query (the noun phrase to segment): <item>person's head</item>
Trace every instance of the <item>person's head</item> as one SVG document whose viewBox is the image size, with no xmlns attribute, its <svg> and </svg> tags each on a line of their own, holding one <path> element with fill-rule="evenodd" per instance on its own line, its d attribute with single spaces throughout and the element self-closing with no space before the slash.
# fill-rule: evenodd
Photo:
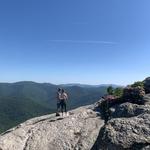
<svg viewBox="0 0 150 150">
<path fill-rule="evenodd" d="M 64 91 L 66 90 L 62 89 L 62 93 L 66 92 Z"/>
<path fill-rule="evenodd" d="M 58 92 L 61 92 L 61 88 L 58 88 Z"/>
</svg>

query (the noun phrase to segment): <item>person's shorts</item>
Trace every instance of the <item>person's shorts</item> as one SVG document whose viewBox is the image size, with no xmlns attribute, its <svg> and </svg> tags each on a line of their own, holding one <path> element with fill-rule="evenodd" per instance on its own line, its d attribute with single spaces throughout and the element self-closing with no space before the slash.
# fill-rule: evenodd
<svg viewBox="0 0 150 150">
<path fill-rule="evenodd" d="M 66 106 L 66 101 L 65 100 L 61 100 L 60 105 L 62 107 Z"/>
</svg>

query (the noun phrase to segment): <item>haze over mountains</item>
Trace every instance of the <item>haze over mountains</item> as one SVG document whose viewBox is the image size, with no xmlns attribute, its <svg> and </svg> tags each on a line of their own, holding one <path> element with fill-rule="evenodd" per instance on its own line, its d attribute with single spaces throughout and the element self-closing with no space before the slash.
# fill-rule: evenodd
<svg viewBox="0 0 150 150">
<path fill-rule="evenodd" d="M 2 132 L 11 127 L 30 118 L 50 113 L 55 112 L 56 108 L 56 92 L 59 86 L 65 89 L 68 93 L 69 94 L 68 109 L 72 109 L 81 106 L 93 103 L 97 101 L 102 96 L 106 93 L 107 85 L 102 85 L 96 86 L 77 84 L 70 84 L 56 85 L 48 83 L 39 83 L 28 81 L 21 81 L 23 82 L 9 83 L 0 83 L 0 121 L 0 132 Z"/>
<path fill-rule="evenodd" d="M 108 86 L 106 87 L 111 86 L 115 88 L 119 86 L 120 86 L 122 85 L 110 84 L 104 84 L 94 85 L 86 84 L 74 83 L 71 83 L 67 84 L 61 84 L 57 86 L 62 86 L 66 87 L 73 86 L 86 87 L 97 87 Z"/>
</svg>

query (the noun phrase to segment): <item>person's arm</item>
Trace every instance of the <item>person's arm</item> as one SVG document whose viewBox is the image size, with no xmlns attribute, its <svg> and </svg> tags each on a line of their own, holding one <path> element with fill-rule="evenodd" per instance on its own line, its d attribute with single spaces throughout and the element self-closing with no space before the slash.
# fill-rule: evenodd
<svg viewBox="0 0 150 150">
<path fill-rule="evenodd" d="M 57 100 L 60 100 L 61 98 L 61 96 L 58 92 L 57 94 Z"/>
<path fill-rule="evenodd" d="M 66 92 L 66 100 L 68 100 L 68 94 Z"/>
</svg>

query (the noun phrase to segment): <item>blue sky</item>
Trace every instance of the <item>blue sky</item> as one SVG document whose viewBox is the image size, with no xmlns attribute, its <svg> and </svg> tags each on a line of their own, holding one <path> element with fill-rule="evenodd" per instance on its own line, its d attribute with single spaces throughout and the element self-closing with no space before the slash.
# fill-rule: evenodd
<svg viewBox="0 0 150 150">
<path fill-rule="evenodd" d="M 14 82 L 24 80 L 30 80 L 38 82 L 65 83 L 80 83 L 93 84 L 112 83 L 126 85 L 138 80 L 142 80 L 146 77 L 150 75 L 150 18 L 150 1 L 148 0 L 98 0 L 12 0 L 2 0 L 0 3 L 0 73 L 1 71 L 0 82 Z"/>
</svg>

